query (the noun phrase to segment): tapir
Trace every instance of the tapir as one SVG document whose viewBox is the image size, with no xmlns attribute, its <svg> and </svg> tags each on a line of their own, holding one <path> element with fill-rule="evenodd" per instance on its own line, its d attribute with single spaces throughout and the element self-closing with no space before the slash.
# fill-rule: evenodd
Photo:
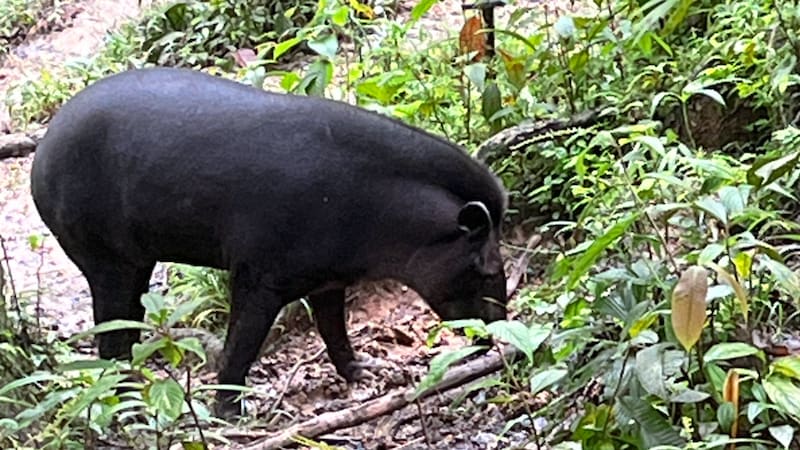
<svg viewBox="0 0 800 450">
<path fill-rule="evenodd" d="M 241 385 L 282 306 L 305 297 L 313 308 L 313 318 L 337 372 L 349 382 L 359 379 L 363 361 L 355 357 L 345 329 L 345 288 L 357 281 L 395 279 L 414 289 L 442 320 L 478 318 L 488 322 L 506 318 L 505 275 L 500 250 L 501 232 L 507 197 L 501 182 L 487 167 L 447 140 L 383 115 L 343 102 L 299 95 L 274 93 L 193 70 L 161 67 L 129 70 L 96 81 L 67 101 L 56 113 L 36 151 L 31 174 L 31 191 L 38 212 L 60 245 L 90 283 L 95 324 L 117 319 L 144 320 L 140 296 L 146 292 L 155 262 L 174 262 L 229 270 L 231 286 L 231 308 L 218 383 Z M 138 330 L 101 333 L 97 338 L 100 358 L 129 359 L 131 346 L 140 339 Z M 227 417 L 240 414 L 240 404 L 232 391 L 217 392 L 216 412 Z"/>
</svg>

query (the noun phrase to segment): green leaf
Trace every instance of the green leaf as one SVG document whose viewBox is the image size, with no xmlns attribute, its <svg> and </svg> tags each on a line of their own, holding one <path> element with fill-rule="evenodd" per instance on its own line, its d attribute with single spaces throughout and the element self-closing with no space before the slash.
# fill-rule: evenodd
<svg viewBox="0 0 800 450">
<path fill-rule="evenodd" d="M 134 343 L 131 350 L 132 352 L 132 359 L 131 364 L 134 366 L 140 366 L 155 352 L 164 347 L 167 343 L 167 339 L 164 337 L 153 342 L 139 343 Z"/>
<path fill-rule="evenodd" d="M 104 322 L 85 331 L 74 335 L 69 340 L 68 338 L 67 343 L 73 343 L 88 336 L 112 331 L 136 329 L 150 331 L 156 330 L 154 326 L 139 321 L 121 320 L 111 320 L 113 321 Z"/>
<path fill-rule="evenodd" d="M 700 253 L 698 257 L 697 264 L 701 266 L 706 265 L 710 262 L 714 262 L 725 250 L 725 246 L 721 244 L 716 243 L 712 243 L 705 247 Z"/>
<path fill-rule="evenodd" d="M 758 355 L 760 359 L 764 359 L 763 353 L 757 348 L 749 344 L 741 342 L 727 342 L 725 343 L 720 343 L 713 346 L 706 352 L 703 359 L 706 363 L 714 361 L 726 360 L 745 357 L 747 356 Z"/>
<path fill-rule="evenodd" d="M 567 288 L 570 290 L 574 289 L 581 277 L 593 266 L 596 261 L 609 246 L 618 238 L 626 233 L 628 229 L 640 215 L 637 211 L 629 214 L 620 220 L 603 235 L 593 241 L 589 247 L 573 265 L 567 281 Z"/>
<path fill-rule="evenodd" d="M 0 395 L 3 395 L 19 387 L 47 381 L 54 381 L 62 379 L 61 376 L 49 373 L 35 373 L 30 375 L 13 381 L 0 387 Z"/>
<path fill-rule="evenodd" d="M 630 139 L 631 141 L 640 143 L 650 148 L 660 156 L 664 156 L 665 152 L 665 149 L 659 138 L 652 136 L 647 136 L 639 135 L 641 136 L 636 136 Z"/>
<path fill-rule="evenodd" d="M 165 300 L 163 295 L 156 293 L 151 292 L 142 295 L 141 299 L 141 303 L 145 308 L 148 313 L 157 314 L 165 309 Z"/>
<path fill-rule="evenodd" d="M 662 399 L 667 399 L 667 390 L 665 384 L 665 379 L 663 371 L 662 358 L 664 350 L 670 344 L 656 344 L 639 351 L 636 355 L 636 359 L 635 372 L 639 381 L 642 386 L 649 394 L 654 395 Z"/>
<path fill-rule="evenodd" d="M 795 380 L 800 381 L 800 355 L 793 355 L 774 360 L 771 365 L 771 369 L 778 373 L 790 378 L 794 378 Z"/>
<path fill-rule="evenodd" d="M 542 325 L 534 324 L 529 328 L 520 321 L 498 320 L 487 325 L 488 331 L 494 336 L 509 343 L 524 353 L 529 361 L 533 362 L 533 354 L 546 339 L 550 335 L 551 329 Z"/>
<path fill-rule="evenodd" d="M 560 37 L 565 38 L 569 38 L 575 35 L 576 29 L 574 21 L 572 17 L 566 15 L 562 15 L 556 22 L 553 27 Z"/>
<path fill-rule="evenodd" d="M 475 63 L 465 66 L 464 70 L 468 78 L 472 84 L 474 84 L 478 91 L 484 91 L 484 83 L 486 79 L 486 64 L 482 63 Z"/>
<path fill-rule="evenodd" d="M 493 80 L 486 84 L 481 97 L 482 104 L 481 107 L 481 112 L 483 116 L 490 124 L 494 128 L 499 124 L 499 120 L 493 120 L 494 115 L 501 109 L 502 105 L 501 94 L 497 85 Z"/>
<path fill-rule="evenodd" d="M 758 261 L 762 264 L 771 272 L 780 287 L 791 296 L 796 299 L 800 298 L 800 275 L 790 269 L 786 265 L 767 257 L 763 257 L 759 254 Z"/>
<path fill-rule="evenodd" d="M 301 42 L 303 39 L 299 37 L 294 37 L 281 42 L 276 45 L 273 51 L 273 59 L 277 60 L 282 55 Z"/>
<path fill-rule="evenodd" d="M 776 155 L 758 157 L 746 174 L 748 183 L 758 188 L 768 185 L 772 183 L 794 169 L 800 161 L 800 150 L 784 156 Z"/>
<path fill-rule="evenodd" d="M 176 3 L 167 9 L 164 14 L 173 30 L 184 30 L 187 25 L 186 16 L 188 9 L 188 5 L 184 2 Z"/>
<path fill-rule="evenodd" d="M 442 353 L 436 356 L 431 360 L 429 372 L 421 380 L 412 396 L 412 400 L 416 399 L 420 394 L 434 386 L 441 380 L 449 367 L 455 363 L 472 354 L 482 350 L 482 346 L 467 346 L 453 351 Z"/>
<path fill-rule="evenodd" d="M 530 380 L 530 390 L 531 395 L 535 395 L 556 383 L 566 376 L 569 372 L 565 369 L 547 369 L 532 376 Z"/>
<path fill-rule="evenodd" d="M 308 42 L 308 46 L 318 54 L 327 58 L 330 60 L 334 60 L 339 46 L 337 37 L 333 34 L 329 34 L 322 37 Z"/>
<path fill-rule="evenodd" d="M 792 416 L 794 420 L 800 420 L 800 388 L 789 379 L 779 375 L 773 374 L 764 379 L 762 385 L 770 400 L 782 410 L 786 413 Z"/>
<path fill-rule="evenodd" d="M 728 219 L 726 209 L 722 203 L 710 197 L 705 197 L 694 202 L 694 205 L 717 219 L 724 225 L 728 225 Z"/>
<path fill-rule="evenodd" d="M 172 379 L 155 380 L 148 388 L 145 401 L 152 407 L 173 421 L 180 416 L 184 399 L 184 392 L 180 385 Z"/>
<path fill-rule="evenodd" d="M 636 397 L 628 396 L 617 399 L 617 404 L 622 412 L 629 416 L 639 428 L 639 436 L 645 444 L 643 448 L 652 448 L 657 446 L 672 445 L 683 447 L 685 442 L 680 436 L 677 430 L 674 429 L 665 416 L 660 413 L 650 405 L 650 403 Z"/>
<path fill-rule="evenodd" d="M 187 302 L 180 303 L 170 315 L 167 320 L 165 324 L 166 327 L 172 327 L 186 316 L 191 314 L 199 307 L 204 303 L 204 299 L 199 298 L 195 300 Z"/>
<path fill-rule="evenodd" d="M 99 359 L 94 359 L 90 360 L 82 360 L 74 361 L 60 365 L 55 368 L 56 371 L 61 372 L 77 371 L 101 369 L 111 369 L 116 367 L 115 363 L 111 361 Z"/>
<path fill-rule="evenodd" d="M 104 376 L 98 379 L 87 388 L 79 391 L 78 395 L 73 398 L 59 413 L 68 418 L 73 418 L 82 412 L 101 397 L 110 393 L 111 390 L 119 385 L 122 381 L 126 380 L 128 375 L 118 374 Z"/>
<path fill-rule="evenodd" d="M 710 394 L 691 389 L 687 389 L 671 394 L 668 400 L 673 403 L 698 403 L 704 401 L 710 397 Z"/>
<path fill-rule="evenodd" d="M 182 339 L 175 342 L 175 345 L 180 348 L 195 354 L 200 358 L 203 364 L 205 364 L 207 360 L 206 353 L 199 339 L 194 337 L 188 337 L 183 339 Z"/>
<path fill-rule="evenodd" d="M 794 427 L 787 425 L 783 425 L 779 426 L 772 426 L 768 428 L 769 434 L 785 448 L 787 449 L 790 447 L 795 431 Z"/>
<path fill-rule="evenodd" d="M 735 419 L 735 411 L 733 403 L 729 402 L 722 402 L 717 410 L 717 420 L 721 427 L 725 432 L 730 432 L 731 427 Z"/>
<path fill-rule="evenodd" d="M 183 441 L 181 444 L 184 450 L 206 450 L 206 448 L 202 441 Z"/>
<path fill-rule="evenodd" d="M 421 17 L 427 13 L 427 11 L 439 0 L 420 0 L 415 6 L 412 10 L 411 15 L 413 21 L 418 21 Z"/>
</svg>

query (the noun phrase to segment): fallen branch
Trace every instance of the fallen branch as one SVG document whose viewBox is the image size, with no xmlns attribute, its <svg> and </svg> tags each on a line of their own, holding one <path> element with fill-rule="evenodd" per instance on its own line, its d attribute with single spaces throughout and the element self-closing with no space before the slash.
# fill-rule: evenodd
<svg viewBox="0 0 800 450">
<path fill-rule="evenodd" d="M 37 145 L 46 132 L 46 128 L 42 128 L 31 133 L 17 133 L 0 135 L 0 159 L 15 157 L 24 157 L 35 151 Z"/>
<path fill-rule="evenodd" d="M 246 450 L 265 450 L 283 447 L 294 443 L 296 437 L 301 436 L 312 438 L 340 429 L 353 427 L 406 406 L 414 400 L 415 387 L 401 390 L 343 410 L 324 413 L 316 417 L 290 427 L 285 430 L 242 448 Z M 422 399 L 435 393 L 453 388 L 500 370 L 504 367 L 504 359 L 509 360 L 517 359 L 519 353 L 514 347 L 505 347 L 502 354 L 493 352 L 487 355 L 473 360 L 450 370 L 438 384 L 422 392 L 418 398 Z"/>
</svg>

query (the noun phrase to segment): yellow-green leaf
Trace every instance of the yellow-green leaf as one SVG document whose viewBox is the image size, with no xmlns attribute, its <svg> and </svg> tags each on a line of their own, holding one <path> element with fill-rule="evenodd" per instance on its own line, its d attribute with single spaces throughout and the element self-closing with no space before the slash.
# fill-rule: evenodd
<svg viewBox="0 0 800 450">
<path fill-rule="evenodd" d="M 675 335 L 678 340 L 688 353 L 701 336 L 706 317 L 706 297 L 708 289 L 707 270 L 700 266 L 690 266 L 681 276 L 673 291 L 672 298 L 672 323 Z"/>
</svg>

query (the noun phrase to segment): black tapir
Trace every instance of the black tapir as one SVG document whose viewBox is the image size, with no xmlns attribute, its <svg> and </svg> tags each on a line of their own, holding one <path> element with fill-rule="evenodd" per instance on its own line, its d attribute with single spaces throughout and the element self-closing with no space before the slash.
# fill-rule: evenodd
<svg viewBox="0 0 800 450">
<path fill-rule="evenodd" d="M 95 323 L 116 319 L 143 320 L 141 299 L 156 261 L 177 262 L 226 269 L 231 273 L 231 314 L 218 382 L 241 385 L 281 307 L 306 295 L 331 360 L 344 379 L 353 381 L 362 369 L 351 348 L 345 328 L 344 288 L 358 280 L 397 279 L 415 289 L 442 319 L 480 318 L 488 322 L 506 317 L 505 277 L 499 246 L 507 196 L 498 179 L 456 145 L 388 117 L 337 101 L 267 92 L 232 81 L 185 69 L 153 68 L 123 72 L 95 82 L 61 107 L 36 151 L 32 171 L 32 195 L 42 219 L 90 283 Z M 140 333 L 123 331 L 98 336 L 101 358 L 127 358 Z M 217 412 L 229 416 L 239 410 L 231 392 L 217 394 Z"/>
</svg>

